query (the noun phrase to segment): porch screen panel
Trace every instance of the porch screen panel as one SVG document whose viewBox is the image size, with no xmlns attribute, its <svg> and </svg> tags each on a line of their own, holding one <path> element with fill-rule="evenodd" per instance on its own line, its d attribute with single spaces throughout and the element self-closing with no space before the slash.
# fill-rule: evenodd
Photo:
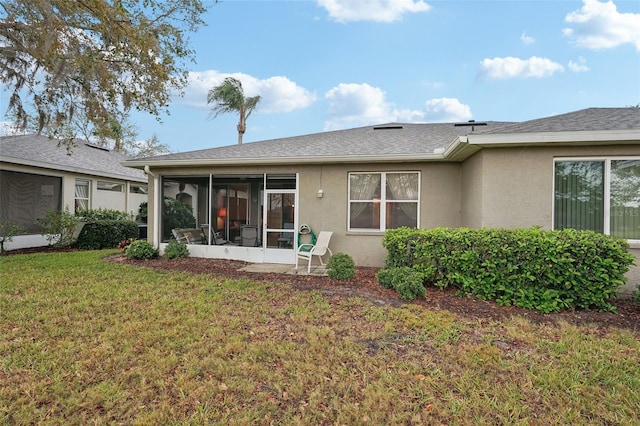
<svg viewBox="0 0 640 426">
<path fill-rule="evenodd" d="M 598 232 L 604 232 L 604 161 L 560 161 L 555 163 L 555 178 L 554 229 L 560 229 L 571 228 L 579 230 L 590 230 Z"/>
<path fill-rule="evenodd" d="M 610 188 L 610 234 L 613 236 L 628 239 L 640 239 L 640 160 L 611 160 Z"/>
<path fill-rule="evenodd" d="M 283 248 L 292 249 L 295 235 L 294 223 L 295 213 L 295 194 L 291 193 L 273 193 L 268 195 L 266 212 L 267 226 L 267 231 L 266 246 L 269 248 Z"/>
<path fill-rule="evenodd" d="M 61 207 L 62 179 L 58 177 L 8 171 L 0 171 L 0 220 L 6 220 L 13 224 L 22 227 L 29 234 L 40 233 L 42 229 L 37 220 L 44 217 L 48 210 L 59 211 Z"/>
</svg>

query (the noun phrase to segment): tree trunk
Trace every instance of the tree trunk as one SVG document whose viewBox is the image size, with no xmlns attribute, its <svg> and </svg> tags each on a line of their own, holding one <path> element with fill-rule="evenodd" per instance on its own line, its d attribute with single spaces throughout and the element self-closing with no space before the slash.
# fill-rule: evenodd
<svg viewBox="0 0 640 426">
<path fill-rule="evenodd" d="M 244 108 L 241 108 L 239 112 L 240 116 L 239 118 L 239 122 L 237 126 L 238 134 L 238 144 L 242 144 L 243 133 L 244 134 L 246 130 L 246 123 L 245 112 Z"/>
<path fill-rule="evenodd" d="M 238 144 L 242 144 L 243 135 L 245 131 L 243 127 L 242 127 L 239 123 L 237 127 L 238 133 Z"/>
</svg>

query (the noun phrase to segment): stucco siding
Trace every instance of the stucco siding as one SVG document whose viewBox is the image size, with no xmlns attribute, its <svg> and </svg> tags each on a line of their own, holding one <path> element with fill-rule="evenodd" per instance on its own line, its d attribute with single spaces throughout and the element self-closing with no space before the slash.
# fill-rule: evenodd
<svg viewBox="0 0 640 426">
<path fill-rule="evenodd" d="M 348 232 L 348 177 L 351 172 L 419 171 L 421 178 L 420 186 L 421 190 L 420 224 L 422 228 L 460 226 L 460 206 L 461 169 L 459 163 L 397 163 L 395 164 L 370 164 L 306 165 L 302 167 L 279 166 L 257 167 L 176 168 L 153 171 L 157 176 L 204 176 L 210 173 L 231 175 L 273 173 L 299 173 L 297 216 L 298 225 L 307 224 L 317 233 L 324 230 L 333 232 L 330 248 L 334 253 L 343 252 L 351 255 L 358 266 L 382 266 L 386 253 L 381 243 L 384 232 Z M 155 206 L 153 202 L 149 209 L 149 239 L 155 243 L 154 225 L 153 221 Z M 149 194 L 154 194 L 155 181 L 149 179 Z M 316 196 L 321 188 L 323 192 L 323 197 Z"/>
<path fill-rule="evenodd" d="M 518 228 L 540 226 L 546 229 L 552 229 L 553 193 L 553 164 L 555 158 L 578 158 L 611 156 L 640 155 L 639 146 L 627 145 L 604 147 L 560 147 L 556 148 L 534 147 L 486 149 L 482 151 L 482 181 L 480 191 L 482 195 L 480 224 L 466 224 L 472 227 L 489 227 Z"/>
<path fill-rule="evenodd" d="M 485 150 L 483 155 L 482 174 L 482 204 L 480 222 L 480 227 L 499 228 L 518 228 L 534 226 L 549 228 L 551 224 L 551 206 L 553 183 L 553 156 L 551 152 L 535 148 L 525 148 L 499 149 Z"/>
<path fill-rule="evenodd" d="M 102 178 L 96 176 L 44 168 L 13 164 L 2 162 L 0 166 L 0 170 L 61 178 L 60 202 L 59 207 L 73 213 L 75 209 L 75 187 L 76 179 L 82 179 L 90 182 L 90 207 L 94 209 L 103 208 L 137 213 L 140 203 L 148 198 L 143 194 L 129 194 L 126 180 Z M 27 235 L 15 237 L 13 241 L 5 244 L 8 250 L 45 245 L 49 243 L 38 234 Z M 101 191 L 97 190 L 97 180 L 106 180 L 123 184 L 123 192 Z M 39 211 L 35 213 L 36 218 L 43 217 L 46 211 Z M 136 184 L 144 184 L 137 181 Z M 38 196 L 32 196 L 34 200 Z"/>
<path fill-rule="evenodd" d="M 553 229 L 553 164 L 555 158 L 584 158 L 640 155 L 640 150 L 637 145 L 622 145 L 606 147 L 561 147 L 557 148 L 527 147 L 517 149 L 509 148 L 486 149 L 480 152 L 481 161 L 472 157 L 472 163 L 465 164 L 464 197 L 463 205 L 477 209 L 478 194 L 469 193 L 469 185 L 482 195 L 479 211 L 477 217 L 465 210 L 465 226 L 478 227 L 524 228 L 538 225 L 545 229 Z M 633 253 L 638 260 L 627 275 L 629 282 L 621 291 L 628 293 L 640 285 L 640 249 L 634 247 Z M 468 182 L 468 178 L 477 174 L 477 165 L 481 162 L 481 188 L 476 188 L 476 184 Z"/>
<path fill-rule="evenodd" d="M 299 223 L 307 223 L 315 230 L 333 230 L 331 249 L 335 252 L 345 252 L 352 256 L 358 266 L 382 266 L 387 252 L 382 246 L 383 232 L 348 232 L 348 195 L 347 193 L 349 172 L 419 171 L 421 176 L 420 211 L 420 226 L 424 228 L 460 226 L 460 165 L 450 163 L 403 163 L 387 165 L 349 165 L 313 166 L 305 167 L 300 174 L 299 191 L 300 196 Z M 323 189 L 323 198 L 317 198 L 318 189 Z"/>
<path fill-rule="evenodd" d="M 483 162 L 484 152 L 480 151 L 469 158 L 462 164 L 461 169 L 462 176 L 461 187 L 461 226 L 473 228 L 477 228 L 482 227 L 483 183 Z"/>
</svg>

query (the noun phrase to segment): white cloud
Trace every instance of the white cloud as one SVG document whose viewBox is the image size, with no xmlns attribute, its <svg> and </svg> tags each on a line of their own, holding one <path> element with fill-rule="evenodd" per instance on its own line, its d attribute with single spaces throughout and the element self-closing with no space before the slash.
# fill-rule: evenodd
<svg viewBox="0 0 640 426">
<path fill-rule="evenodd" d="M 471 119 L 473 116 L 469 106 L 461 103 L 458 99 L 452 98 L 439 98 L 437 99 L 432 99 L 426 102 L 424 118 L 432 122 L 444 122 L 465 121 Z"/>
<path fill-rule="evenodd" d="M 433 99 L 426 101 L 424 109 L 420 110 L 396 108 L 393 103 L 387 101 L 385 92 L 378 88 L 365 83 L 361 84 L 354 84 L 342 83 L 327 92 L 324 97 L 329 101 L 328 119 L 324 126 L 324 130 L 334 130 L 390 122 L 445 122 L 469 120 L 472 116 L 470 107 L 453 98 L 445 98 Z"/>
<path fill-rule="evenodd" d="M 335 21 L 343 23 L 351 21 L 364 21 L 391 22 L 400 20 L 405 13 L 416 13 L 429 11 L 431 7 L 422 0 L 361 0 L 357 1 L 353 0 L 317 0 L 317 4 L 326 9 L 329 14 Z"/>
<path fill-rule="evenodd" d="M 241 73 L 223 73 L 213 70 L 201 72 L 189 72 L 189 85 L 185 89 L 185 96 L 175 101 L 199 108 L 211 108 L 207 103 L 207 94 L 210 89 L 223 82 L 226 77 L 232 77 L 241 81 L 246 97 L 260 95 L 262 99 L 258 107 L 258 112 L 271 113 L 289 112 L 294 110 L 306 108 L 316 100 L 316 95 L 283 76 L 276 76 L 261 80 L 249 75 Z"/>
<path fill-rule="evenodd" d="M 563 72 L 565 67 L 546 58 L 542 58 L 534 56 L 528 59 L 522 59 L 514 57 L 509 57 L 501 58 L 497 57 L 492 59 L 486 58 L 481 62 L 480 76 L 487 79 L 493 80 L 517 78 L 540 78 L 552 76 L 556 72 Z"/>
<path fill-rule="evenodd" d="M 568 67 L 571 71 L 576 72 L 585 72 L 589 70 L 588 66 L 586 64 L 586 59 L 580 56 L 577 62 L 570 60 L 568 64 Z"/>
<path fill-rule="evenodd" d="M 535 43 L 535 39 L 533 37 L 526 35 L 526 33 L 524 31 L 520 37 L 521 40 L 524 44 L 529 45 Z"/>
<path fill-rule="evenodd" d="M 325 98 L 329 101 L 329 107 L 328 114 L 330 118 L 325 124 L 325 129 L 330 130 L 382 122 L 393 121 L 392 105 L 385 100 L 385 93 L 379 88 L 370 86 L 369 84 L 352 84 L 342 83 L 331 89 L 325 94 Z"/>
<path fill-rule="evenodd" d="M 612 48 L 627 43 L 633 44 L 636 50 L 640 51 L 640 14 L 634 13 L 619 13 L 616 6 L 612 1 L 602 2 L 595 0 L 583 0 L 583 7 L 566 15 L 565 22 L 576 26 L 564 29 L 563 33 L 567 36 L 572 38 L 578 46 L 591 49 L 599 49 Z"/>
</svg>

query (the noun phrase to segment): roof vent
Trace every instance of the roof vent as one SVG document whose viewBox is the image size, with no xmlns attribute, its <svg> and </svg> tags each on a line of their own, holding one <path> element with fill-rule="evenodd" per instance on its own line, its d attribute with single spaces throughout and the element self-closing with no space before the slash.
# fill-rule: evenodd
<svg viewBox="0 0 640 426">
<path fill-rule="evenodd" d="M 375 126 L 374 125 L 373 130 L 388 130 L 399 129 L 403 129 L 403 126 L 401 125 L 383 125 L 381 126 Z"/>
<path fill-rule="evenodd" d="M 110 151 L 108 148 L 92 144 L 89 143 L 85 143 L 86 146 L 92 148 L 108 152 Z"/>
<path fill-rule="evenodd" d="M 485 122 L 477 122 L 474 120 L 470 120 L 466 123 L 455 123 L 454 126 L 457 127 L 461 127 L 463 126 L 468 127 L 470 126 L 471 127 L 471 131 L 473 131 L 475 130 L 475 126 L 487 126 L 487 123 Z"/>
</svg>

